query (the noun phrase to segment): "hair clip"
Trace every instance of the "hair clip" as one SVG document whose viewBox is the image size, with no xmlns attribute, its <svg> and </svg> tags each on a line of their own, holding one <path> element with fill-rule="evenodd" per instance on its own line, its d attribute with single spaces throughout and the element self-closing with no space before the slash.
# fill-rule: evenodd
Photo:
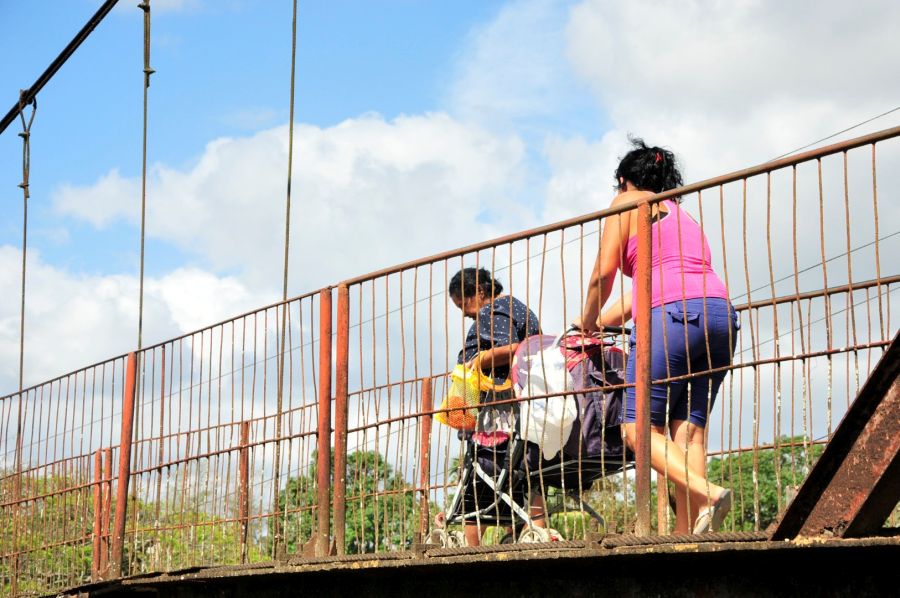
<svg viewBox="0 0 900 598">
<path fill-rule="evenodd" d="M 660 152 L 658 150 L 655 155 L 655 163 L 658 163 L 662 161 L 662 156 Z"/>
</svg>

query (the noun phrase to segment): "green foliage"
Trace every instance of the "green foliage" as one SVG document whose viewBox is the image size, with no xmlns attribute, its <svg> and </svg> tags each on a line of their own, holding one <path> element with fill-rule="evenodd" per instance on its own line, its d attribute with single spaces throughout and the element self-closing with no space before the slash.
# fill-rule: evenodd
<svg viewBox="0 0 900 598">
<path fill-rule="evenodd" d="M 240 524 L 232 521 L 223 522 L 223 517 L 195 511 L 188 511 L 183 513 L 173 513 L 159 517 L 147 517 L 139 523 L 139 527 L 150 528 L 150 532 L 132 535 L 125 545 L 125 558 L 132 574 L 176 569 L 181 567 L 235 563 L 241 562 Z M 261 553 L 258 541 L 250 534 L 247 547 L 249 560 L 259 560 Z M 141 511 L 149 511 L 150 505 L 140 504 Z"/>
<path fill-rule="evenodd" d="M 418 508 L 413 487 L 394 471 L 385 458 L 375 451 L 348 453 L 346 483 L 345 536 L 347 553 L 358 553 L 402 549 L 409 546 L 418 527 Z M 316 528 L 318 515 L 317 498 L 317 458 L 313 452 L 308 470 L 308 475 L 291 478 L 278 498 L 279 511 L 283 513 L 284 535 L 288 551 L 295 554 L 311 538 Z M 269 522 L 269 537 L 274 537 L 275 520 Z M 333 514 L 329 514 L 330 519 L 333 527 Z"/>
<path fill-rule="evenodd" d="M 21 477 L 21 495 L 43 497 L 23 504 L 15 513 L 9 505 L 0 511 L 0 554 L 22 551 L 18 561 L 18 592 L 43 594 L 90 581 L 92 560 L 93 490 L 89 487 L 66 491 L 85 483 L 66 476 Z M 124 551 L 129 573 L 169 570 L 189 566 L 241 562 L 240 527 L 235 513 L 225 513 L 218 499 L 197 490 L 178 498 L 178 504 L 142 502 L 133 496 L 129 501 L 128 530 L 141 529 L 146 531 L 129 532 Z M 411 543 L 419 523 L 419 509 L 414 488 L 376 451 L 349 453 L 346 480 L 347 505 L 345 534 L 348 553 L 405 549 Z M 786 505 L 790 492 L 800 485 L 824 448 L 820 445 L 804 444 L 802 437 L 781 438 L 777 448 L 736 454 L 709 460 L 709 478 L 734 490 L 734 505 L 724 527 L 728 530 L 763 530 L 772 522 Z M 605 529 L 554 488 L 549 490 L 545 499 L 550 525 L 572 540 L 592 531 L 631 532 L 635 521 L 633 481 L 628 475 L 619 474 L 596 481 L 583 499 L 605 519 Z M 316 457 L 313 453 L 307 475 L 291 478 L 277 497 L 288 551 L 296 554 L 315 532 L 318 513 L 316 502 Z M 251 523 L 246 549 L 250 562 L 270 558 L 275 521 L 271 517 L 267 524 Z M 13 560 L 5 557 L 0 562 L 0 594 L 9 595 Z M 498 544 L 507 532 L 506 528 L 486 528 L 483 543 Z M 6 478 L 0 486 L 0 502 L 13 500 L 12 476 L 0 473 Z M 900 505 L 886 522 L 890 527 L 900 524 Z M 655 488 L 653 483 L 651 501 L 656 505 Z"/>
<path fill-rule="evenodd" d="M 91 536 L 93 525 L 92 491 L 85 489 L 53 494 L 78 485 L 72 478 L 65 476 L 38 477 L 22 475 L 20 492 L 22 496 L 42 497 L 15 507 L 4 507 L 0 513 L 0 554 L 20 552 L 15 566 L 12 559 L 4 559 L 0 565 L 0 595 L 8 595 L 11 590 L 11 577 L 14 567 L 17 571 L 18 593 L 45 593 L 46 589 L 90 582 L 92 553 Z M 0 496 L 4 502 L 13 498 L 15 476 L 10 476 L 4 482 Z"/>
<path fill-rule="evenodd" d="M 764 530 L 786 506 L 791 495 L 803 481 L 823 450 L 823 445 L 804 444 L 802 436 L 781 438 L 776 448 L 746 452 L 710 460 L 708 468 L 709 479 L 732 489 L 734 499 L 732 511 L 726 519 L 723 529 L 737 531 Z M 584 493 L 583 500 L 603 518 L 606 524 L 605 529 L 571 500 L 566 503 L 561 492 L 554 489 L 548 489 L 545 503 L 550 514 L 549 525 L 570 539 L 583 538 L 587 532 L 603 531 L 621 533 L 633 533 L 636 516 L 633 478 L 622 473 L 595 481 L 590 489 Z M 502 528 L 487 528 L 483 535 L 483 544 L 497 543 L 508 531 Z M 651 533 L 658 533 L 655 509 L 657 502 L 657 487 L 654 479 L 651 483 Z M 895 519 L 900 520 L 900 505 Z M 670 517 L 674 524 L 674 510 Z"/>
<path fill-rule="evenodd" d="M 812 445 L 801 436 L 781 438 L 776 448 L 740 453 L 710 460 L 708 471 L 709 478 L 719 484 L 732 489 L 733 493 L 733 507 L 724 524 L 724 530 L 743 531 L 757 531 L 766 529 L 786 506 L 791 495 L 803 481 L 824 449 L 823 445 Z"/>
</svg>

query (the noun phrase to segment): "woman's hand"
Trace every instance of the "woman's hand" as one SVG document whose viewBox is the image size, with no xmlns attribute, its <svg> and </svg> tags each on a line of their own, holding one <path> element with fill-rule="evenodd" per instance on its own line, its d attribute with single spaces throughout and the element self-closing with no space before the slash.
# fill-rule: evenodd
<svg viewBox="0 0 900 598">
<path fill-rule="evenodd" d="M 578 317 L 569 325 L 572 327 L 582 331 L 582 332 L 589 333 L 596 332 L 600 330 L 599 326 L 597 321 L 595 321 L 589 326 L 584 325 L 582 317 Z"/>
<path fill-rule="evenodd" d="M 474 357 L 465 363 L 466 369 L 476 369 L 481 370 L 481 363 L 483 356 L 483 352 L 477 352 Z"/>
</svg>

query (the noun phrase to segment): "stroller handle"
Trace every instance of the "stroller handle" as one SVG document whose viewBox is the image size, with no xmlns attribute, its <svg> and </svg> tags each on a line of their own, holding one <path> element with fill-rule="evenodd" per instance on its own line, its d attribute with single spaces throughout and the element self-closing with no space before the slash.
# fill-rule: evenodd
<svg viewBox="0 0 900 598">
<path fill-rule="evenodd" d="M 602 326 L 599 331 L 599 336 L 604 337 L 622 335 L 631 335 L 631 328 L 616 326 Z M 576 332 L 580 333 L 581 331 L 577 326 L 572 325 L 564 332 L 563 336 L 568 336 Z"/>
</svg>

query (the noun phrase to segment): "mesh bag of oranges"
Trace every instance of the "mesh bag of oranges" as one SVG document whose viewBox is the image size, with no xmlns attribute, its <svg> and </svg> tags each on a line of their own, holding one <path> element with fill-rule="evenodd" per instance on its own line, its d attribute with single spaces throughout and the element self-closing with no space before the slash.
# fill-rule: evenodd
<svg viewBox="0 0 900 598">
<path fill-rule="evenodd" d="M 478 407 L 482 401 L 482 397 L 487 393 L 494 393 L 506 390 L 511 387 L 511 382 L 507 381 L 499 385 L 495 385 L 491 377 L 482 373 L 480 366 L 476 363 L 476 367 L 468 368 L 463 364 L 458 364 L 451 373 L 449 387 L 440 407 L 441 411 L 435 414 L 437 421 L 458 430 L 474 430 L 476 426 Z"/>
</svg>

